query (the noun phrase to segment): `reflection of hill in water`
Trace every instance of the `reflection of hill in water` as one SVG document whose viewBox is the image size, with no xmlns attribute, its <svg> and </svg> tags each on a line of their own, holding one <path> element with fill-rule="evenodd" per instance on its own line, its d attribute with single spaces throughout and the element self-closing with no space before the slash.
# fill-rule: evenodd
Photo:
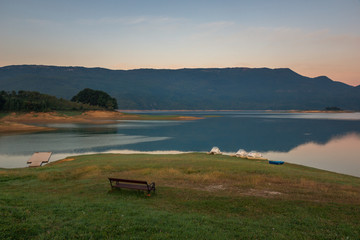
<svg viewBox="0 0 360 240">
<path fill-rule="evenodd" d="M 359 150 L 360 142 L 360 133 L 349 133 L 349 134 L 332 138 L 332 139 L 325 144 L 319 144 L 312 142 L 310 142 L 300 145 L 288 152 L 268 152 L 264 153 L 264 156 L 269 159 L 274 159 L 286 162 L 299 164 L 335 172 L 347 174 L 360 177 L 360 165 L 359 158 L 360 148 Z"/>
<path fill-rule="evenodd" d="M 134 135 L 157 136 L 172 137 L 169 140 L 157 142 L 148 142 L 124 146 L 129 149 L 146 150 L 172 150 L 195 151 L 206 151 L 210 150 L 212 146 L 217 146 L 223 151 L 235 152 L 240 148 L 248 150 L 254 150 L 263 152 L 270 151 L 276 151 L 287 152 L 301 144 L 312 141 L 323 145 L 335 136 L 342 135 L 351 132 L 355 132 L 360 133 L 360 121 L 332 120 L 308 119 L 278 118 L 246 117 L 226 117 L 217 118 L 209 118 L 198 121 L 187 122 L 179 125 L 168 125 L 142 129 L 123 129 L 118 131 L 125 134 Z"/>
<path fill-rule="evenodd" d="M 262 152 L 274 151 L 287 152 L 300 145 L 309 142 L 324 144 L 334 137 L 353 132 L 360 134 L 360 120 L 335 120 L 291 118 L 295 115 L 269 114 L 251 114 L 223 113 L 223 117 L 209 118 L 193 121 L 123 121 L 118 123 L 103 125 L 75 124 L 68 124 L 48 125 L 52 127 L 59 127 L 58 131 L 20 135 L 0 136 L 0 154 L 30 154 L 36 151 L 51 151 L 55 153 L 67 153 L 98 152 L 127 149 L 143 151 L 168 150 L 189 151 L 208 151 L 214 146 L 218 146 L 223 152 L 236 152 L 240 147 L 248 151 L 254 150 Z"/>
</svg>

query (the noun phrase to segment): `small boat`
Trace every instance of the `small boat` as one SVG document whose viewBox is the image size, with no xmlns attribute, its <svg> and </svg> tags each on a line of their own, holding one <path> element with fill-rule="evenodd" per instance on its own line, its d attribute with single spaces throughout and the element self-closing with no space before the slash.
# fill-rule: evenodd
<svg viewBox="0 0 360 240">
<path fill-rule="evenodd" d="M 208 154 L 214 155 L 218 154 L 222 154 L 219 148 L 217 147 L 213 147 L 209 153 Z"/>
<path fill-rule="evenodd" d="M 248 153 L 243 149 L 241 149 L 237 151 L 235 155 L 237 157 L 243 158 L 247 158 Z"/>
<path fill-rule="evenodd" d="M 262 160 L 268 160 L 261 155 L 263 154 L 253 151 L 251 151 L 251 152 L 247 154 L 247 158 L 249 159 Z"/>
<path fill-rule="evenodd" d="M 269 160 L 269 164 L 281 165 L 284 164 L 284 161 L 281 161 Z"/>
</svg>

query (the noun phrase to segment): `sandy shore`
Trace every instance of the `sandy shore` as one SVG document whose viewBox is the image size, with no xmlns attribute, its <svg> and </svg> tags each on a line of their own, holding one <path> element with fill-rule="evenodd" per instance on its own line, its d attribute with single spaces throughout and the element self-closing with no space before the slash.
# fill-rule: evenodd
<svg viewBox="0 0 360 240">
<path fill-rule="evenodd" d="M 50 131 L 55 129 L 51 128 L 35 126 L 32 124 L 41 123 L 78 123 L 101 124 L 115 123 L 119 120 L 191 120 L 196 120 L 202 118 L 183 116 L 148 116 L 144 115 L 128 114 L 115 111 L 88 111 L 81 113 L 71 112 L 71 114 L 66 114 L 59 112 L 54 112 L 38 113 L 34 112 L 26 113 L 12 113 L 0 119 L 0 134 L 5 133 L 35 132 L 38 131 Z"/>
<path fill-rule="evenodd" d="M 5 133 L 24 133 L 29 132 L 48 131 L 55 130 L 54 128 L 42 127 L 26 124 L 19 123 L 6 121 L 0 121 L 0 134 Z"/>
</svg>

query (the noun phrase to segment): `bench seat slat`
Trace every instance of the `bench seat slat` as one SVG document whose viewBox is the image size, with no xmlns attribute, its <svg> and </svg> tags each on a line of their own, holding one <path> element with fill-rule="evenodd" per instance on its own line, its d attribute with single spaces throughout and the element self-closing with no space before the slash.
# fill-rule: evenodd
<svg viewBox="0 0 360 240">
<path fill-rule="evenodd" d="M 133 184 L 119 184 L 121 183 L 113 185 L 113 187 L 122 188 L 135 189 L 144 190 L 148 190 L 147 186 L 143 185 Z"/>
<path fill-rule="evenodd" d="M 125 179 L 113 178 L 109 178 L 110 181 L 123 182 L 135 183 L 142 184 L 147 184 L 147 183 L 146 181 L 132 180 Z"/>
<path fill-rule="evenodd" d="M 148 192 L 149 195 L 151 191 L 154 191 L 155 193 L 155 183 L 148 184 L 146 181 L 132 180 L 127 179 L 113 178 L 109 177 L 110 184 L 112 188 L 125 188 L 130 189 L 143 190 Z"/>
</svg>

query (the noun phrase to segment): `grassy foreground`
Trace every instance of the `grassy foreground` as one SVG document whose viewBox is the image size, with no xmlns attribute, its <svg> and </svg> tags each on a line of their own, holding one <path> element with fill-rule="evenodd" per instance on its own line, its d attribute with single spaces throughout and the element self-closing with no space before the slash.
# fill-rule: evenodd
<svg viewBox="0 0 360 240">
<path fill-rule="evenodd" d="M 357 178 L 290 164 L 280 166 L 270 165 L 265 161 L 256 161 L 216 155 L 197 154 L 175 155 L 119 155 L 115 154 L 80 156 L 51 163 L 43 167 L 6 170 L 0 168 L 0 239 L 239 239 L 360 239 L 360 179 Z M 109 176 L 152 181 L 156 181 L 157 193 L 148 197 L 142 192 L 123 190 L 111 190 L 107 178 Z"/>
</svg>

